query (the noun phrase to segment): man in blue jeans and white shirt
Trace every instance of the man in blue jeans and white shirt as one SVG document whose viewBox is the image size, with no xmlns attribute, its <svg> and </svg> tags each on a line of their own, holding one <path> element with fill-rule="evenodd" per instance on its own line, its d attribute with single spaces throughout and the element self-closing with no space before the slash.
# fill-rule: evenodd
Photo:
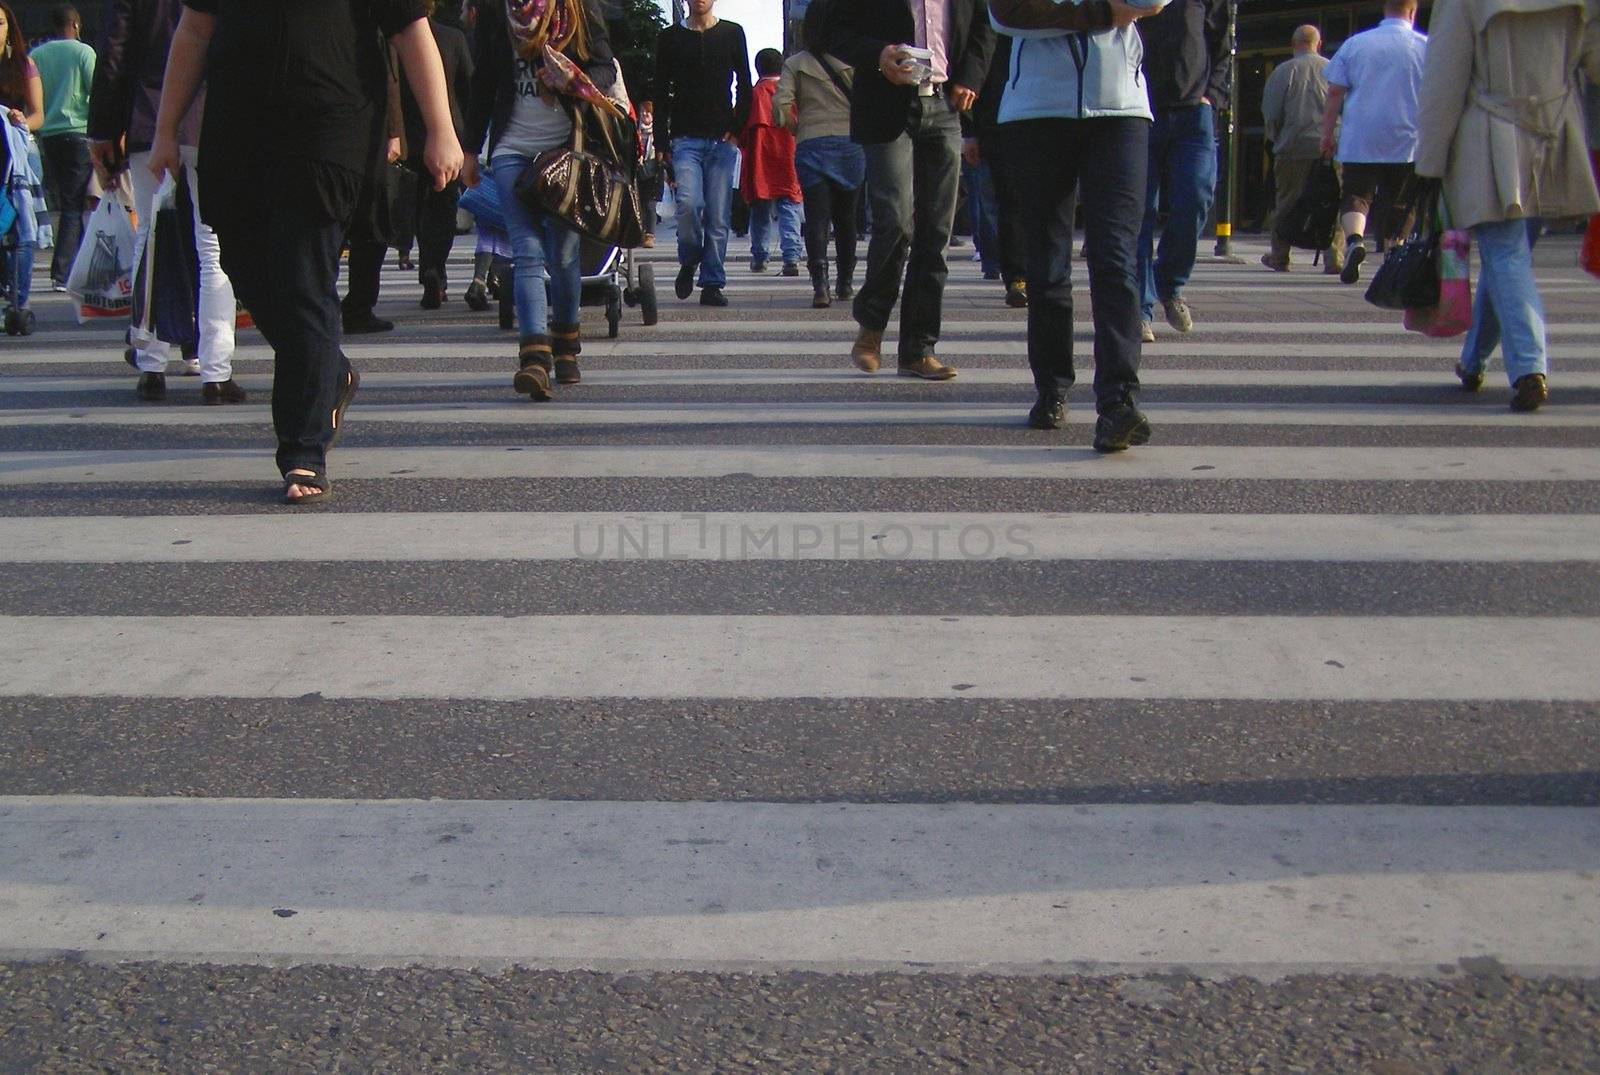
<svg viewBox="0 0 1600 1075">
<path fill-rule="evenodd" d="M 751 107 L 751 77 L 745 33 L 738 24 L 717 18 L 713 13 L 715 0 L 690 0 L 686 23 L 662 30 L 656 45 L 655 126 L 662 163 L 670 162 L 674 175 L 680 269 L 674 285 L 678 299 L 688 299 L 699 279 L 702 306 L 727 306 L 725 260 L 738 155 L 737 144 Z"/>
<path fill-rule="evenodd" d="M 1154 119 L 1150 133 L 1146 207 L 1139 243 L 1139 271 L 1142 278 L 1142 337 L 1152 343 L 1154 305 L 1160 300 L 1168 324 L 1183 334 L 1193 329 L 1192 314 L 1181 293 L 1193 270 L 1199 240 L 1212 207 L 1217 177 L 1215 110 L 1229 108 L 1231 60 L 1228 48 L 1229 8 L 1227 0 L 1173 0 L 1159 13 L 1137 23 L 1144 50 L 1142 70 Z M 1164 204 L 1168 218 L 1157 249 L 1153 239 L 1158 209 Z"/>
</svg>

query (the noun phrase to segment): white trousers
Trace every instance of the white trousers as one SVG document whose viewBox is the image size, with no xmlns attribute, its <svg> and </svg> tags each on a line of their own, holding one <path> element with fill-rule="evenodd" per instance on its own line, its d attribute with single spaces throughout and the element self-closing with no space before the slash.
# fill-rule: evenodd
<svg viewBox="0 0 1600 1075">
<path fill-rule="evenodd" d="M 231 358 L 235 349 L 236 302 L 233 287 L 220 265 L 220 247 L 215 233 L 200 221 L 197 151 L 194 147 L 182 147 L 181 152 L 194 207 L 200 276 L 198 321 L 199 339 L 198 357 L 203 383 L 228 381 L 232 376 Z M 141 262 L 153 219 L 153 202 L 159 184 L 148 168 L 151 154 L 147 151 L 130 155 L 130 171 L 139 223 L 136 236 L 135 265 Z M 142 372 L 163 372 L 171 356 L 171 347 L 161 340 L 150 340 L 135 346 L 138 369 Z"/>
</svg>

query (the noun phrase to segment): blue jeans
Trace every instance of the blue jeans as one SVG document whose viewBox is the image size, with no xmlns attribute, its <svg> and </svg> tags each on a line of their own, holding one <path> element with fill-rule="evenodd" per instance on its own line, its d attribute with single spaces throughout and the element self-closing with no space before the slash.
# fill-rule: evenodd
<svg viewBox="0 0 1600 1075">
<path fill-rule="evenodd" d="M 1001 273 L 998 196 L 991 166 L 987 160 L 981 159 L 975 167 L 964 162 L 962 171 L 967 190 L 967 201 L 974 241 L 980 255 L 982 270 L 985 276 Z"/>
<path fill-rule="evenodd" d="M 1477 225 L 1470 230 L 1479 250 L 1481 268 L 1478 290 L 1474 300 L 1473 323 L 1464 343 L 1460 365 L 1468 372 L 1481 372 L 1497 345 L 1502 345 L 1508 381 L 1513 384 L 1524 375 L 1548 372 L 1545 318 L 1533 272 L 1532 249 L 1543 227 L 1539 217 Z"/>
<path fill-rule="evenodd" d="M 676 184 L 675 201 L 677 209 L 678 259 L 681 266 L 699 266 L 698 287 L 726 287 L 725 255 L 729 236 L 733 185 L 738 157 L 735 146 L 721 139 L 681 137 L 672 140 L 671 155 Z"/>
<path fill-rule="evenodd" d="M 490 163 L 514 258 L 514 297 L 520 341 L 549 340 L 551 323 L 568 326 L 578 324 L 581 289 L 578 234 L 554 215 L 532 212 L 515 196 L 515 181 L 532 160 L 517 153 L 498 152 Z M 544 276 L 549 270 L 548 293 Z"/>
<path fill-rule="evenodd" d="M 20 308 L 27 307 L 31 294 L 32 276 L 37 246 L 31 242 L 19 242 L 15 247 L 5 253 L 7 278 L 6 286 L 10 291 L 10 304 Z"/>
<path fill-rule="evenodd" d="M 1142 317 L 1150 321 L 1156 300 L 1177 298 L 1192 274 L 1199 241 L 1213 202 L 1217 177 L 1217 146 L 1213 108 L 1205 104 L 1157 111 L 1149 136 L 1149 158 L 1144 222 L 1139 240 L 1139 270 L 1142 281 Z M 1157 210 L 1164 202 L 1168 216 L 1157 250 L 1153 244 Z"/>
<path fill-rule="evenodd" d="M 802 260 L 803 248 L 801 233 L 801 203 L 779 199 L 761 199 L 750 204 L 750 235 L 753 264 L 768 261 L 769 237 L 775 215 L 777 224 L 779 245 L 784 263 L 797 263 Z"/>
</svg>

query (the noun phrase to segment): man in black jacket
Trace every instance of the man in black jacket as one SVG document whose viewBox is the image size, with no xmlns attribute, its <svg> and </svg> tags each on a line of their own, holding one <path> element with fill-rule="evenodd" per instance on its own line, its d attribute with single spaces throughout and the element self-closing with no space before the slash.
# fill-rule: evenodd
<svg viewBox="0 0 1600 1075">
<path fill-rule="evenodd" d="M 1153 341 L 1154 305 L 1159 298 L 1168 324 L 1183 334 L 1192 330 L 1192 315 L 1181 293 L 1193 270 L 1200 235 L 1210 213 L 1217 177 L 1217 145 L 1214 110 L 1229 108 L 1231 58 L 1228 50 L 1229 0 L 1174 0 L 1158 14 L 1137 23 L 1145 51 L 1143 70 L 1155 119 L 1151 130 L 1146 213 L 1139 243 L 1139 270 L 1143 280 L 1142 315 L 1145 341 Z M 1155 219 L 1162 202 L 1169 214 L 1157 251 L 1153 251 Z"/>
<path fill-rule="evenodd" d="M 963 115 L 971 110 L 984 83 L 994 43 L 986 5 L 980 0 L 830 0 L 825 33 L 832 51 L 854 67 L 850 136 L 865 147 L 872 226 L 865 277 L 852 307 L 860 329 L 850 356 L 856 367 L 871 374 L 879 369 L 883 334 L 904 282 L 898 350 L 899 375 L 946 381 L 957 374 L 933 355 L 940 333 L 943 291 L 948 272 L 945 256 L 953 225 L 959 179 Z M 906 51 L 924 48 L 931 56 Z"/>
</svg>

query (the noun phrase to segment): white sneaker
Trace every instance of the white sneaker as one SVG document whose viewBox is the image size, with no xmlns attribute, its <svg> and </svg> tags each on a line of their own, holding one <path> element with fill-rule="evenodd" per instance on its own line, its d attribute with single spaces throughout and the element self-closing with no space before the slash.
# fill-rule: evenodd
<svg viewBox="0 0 1600 1075">
<path fill-rule="evenodd" d="M 1152 322 L 1144 319 L 1141 323 L 1141 338 L 1143 343 L 1152 343 L 1156 342 L 1156 336 L 1154 332 Z"/>
<path fill-rule="evenodd" d="M 201 372 L 200 363 L 198 359 L 184 359 L 181 363 L 181 374 L 185 376 L 199 376 Z"/>
</svg>

